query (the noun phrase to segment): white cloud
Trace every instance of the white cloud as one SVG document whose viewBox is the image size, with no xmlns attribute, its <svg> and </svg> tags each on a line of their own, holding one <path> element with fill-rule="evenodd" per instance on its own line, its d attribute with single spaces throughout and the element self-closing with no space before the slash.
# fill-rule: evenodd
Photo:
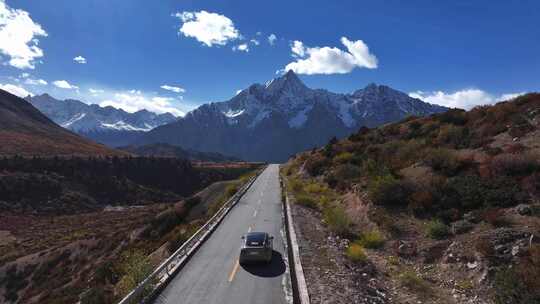
<svg viewBox="0 0 540 304">
<path fill-rule="evenodd" d="M 79 55 L 80 56 L 78 56 L 72 59 L 76 62 L 80 64 L 86 64 L 87 62 L 86 58 Z"/>
<path fill-rule="evenodd" d="M 256 39 L 251 39 L 250 42 L 255 45 L 257 46 L 261 43 Z"/>
<path fill-rule="evenodd" d="M 25 83 L 29 85 L 47 85 L 48 83 L 48 82 L 42 79 L 38 79 L 26 78 Z"/>
<path fill-rule="evenodd" d="M 203 10 L 199 12 L 188 12 L 176 13 L 175 16 L 181 19 L 183 24 L 178 31 L 185 36 L 194 38 L 207 46 L 211 47 L 214 45 L 225 45 L 230 41 L 241 38 L 240 32 L 236 29 L 232 20 L 223 15 L 212 13 Z"/>
<path fill-rule="evenodd" d="M 185 89 L 181 88 L 181 87 L 165 85 L 163 85 L 159 88 L 177 93 L 185 93 Z"/>
<path fill-rule="evenodd" d="M 78 89 L 78 86 L 71 84 L 68 81 L 64 80 L 56 80 L 58 81 L 54 81 L 53 84 L 54 85 L 59 88 L 66 89 Z"/>
<path fill-rule="evenodd" d="M 277 40 L 277 36 L 276 35 L 272 33 L 272 34 L 269 35 L 267 39 L 268 39 L 268 43 L 271 45 L 274 45 L 276 40 Z"/>
<path fill-rule="evenodd" d="M 335 47 L 307 47 L 300 41 L 294 41 L 291 47 L 292 55 L 297 60 L 290 63 L 285 67 L 284 71 L 292 70 L 299 74 L 343 74 L 351 72 L 355 68 L 365 68 L 372 69 L 377 68 L 378 64 L 377 58 L 369 52 L 369 48 L 362 40 L 352 41 L 343 36 L 340 41 L 347 48 L 347 52 Z"/>
<path fill-rule="evenodd" d="M 145 109 L 152 112 L 159 113 L 170 113 L 176 116 L 183 116 L 186 114 L 172 105 L 175 100 L 174 98 L 154 96 L 147 96 L 138 90 L 130 90 L 132 91 L 115 93 L 112 97 L 113 98 L 102 101 L 99 105 L 104 107 L 106 106 L 110 106 L 121 109 L 131 113 Z"/>
<path fill-rule="evenodd" d="M 10 84 L 0 84 L 0 89 L 4 90 L 12 94 L 22 98 L 29 96 L 33 96 L 33 94 L 22 87 Z"/>
<path fill-rule="evenodd" d="M 0 54 L 9 58 L 8 64 L 19 69 L 34 69 L 36 59 L 44 56 L 43 50 L 38 47 L 39 41 L 37 37 L 42 36 L 46 38 L 47 34 L 39 24 L 34 22 L 26 11 L 19 9 L 13 9 L 8 6 L 4 0 L 0 0 Z"/>
<path fill-rule="evenodd" d="M 479 89 L 466 89 L 450 93 L 439 91 L 428 92 L 418 91 L 409 93 L 409 96 L 420 99 L 426 102 L 454 108 L 470 109 L 476 106 L 483 105 L 493 104 L 499 101 L 508 100 L 516 97 L 525 93 L 515 93 L 503 94 L 499 96 L 496 96 Z"/>
<path fill-rule="evenodd" d="M 23 73 L 21 73 L 20 78 L 26 78 L 30 77 L 30 74 L 25 72 Z"/>
<path fill-rule="evenodd" d="M 304 57 L 305 55 L 305 48 L 302 42 L 300 41 L 294 41 L 292 46 L 291 47 L 291 51 L 293 52 L 293 56 L 296 57 Z"/>
<path fill-rule="evenodd" d="M 105 91 L 101 89 L 99 89 L 89 88 L 88 91 L 94 96 L 96 96 L 104 93 Z"/>
<path fill-rule="evenodd" d="M 236 46 L 234 46 L 232 47 L 233 51 L 249 52 L 249 47 L 247 43 L 242 43 L 244 44 L 240 44 Z"/>
</svg>

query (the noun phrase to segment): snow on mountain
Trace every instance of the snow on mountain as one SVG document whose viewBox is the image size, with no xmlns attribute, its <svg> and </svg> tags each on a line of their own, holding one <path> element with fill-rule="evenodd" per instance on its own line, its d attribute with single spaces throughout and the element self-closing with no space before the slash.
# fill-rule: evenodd
<svg viewBox="0 0 540 304">
<path fill-rule="evenodd" d="M 247 160 L 266 161 L 285 161 L 291 154 L 323 145 L 333 136 L 343 137 L 347 136 L 362 126 L 373 127 L 402 119 L 410 115 L 420 116 L 445 111 L 446 108 L 426 103 L 386 86 L 371 84 L 351 94 L 339 94 L 320 89 L 312 89 L 306 86 L 293 71 L 289 72 L 264 84 L 254 84 L 243 90 L 229 100 L 202 105 L 177 121 L 154 129 L 137 139 L 136 144 L 146 144 L 163 142 L 201 151 L 217 152 Z"/>
<path fill-rule="evenodd" d="M 128 140 L 132 140 L 136 134 L 143 132 L 147 132 L 159 126 L 175 121 L 177 119 L 170 113 L 162 114 L 158 114 L 143 110 L 133 113 L 129 113 L 122 110 L 111 107 L 103 107 L 94 104 L 89 105 L 77 100 L 68 99 L 66 100 L 59 100 L 54 98 L 47 94 L 26 97 L 26 100 L 56 123 L 81 135 L 114 147 L 126 144 Z"/>
</svg>

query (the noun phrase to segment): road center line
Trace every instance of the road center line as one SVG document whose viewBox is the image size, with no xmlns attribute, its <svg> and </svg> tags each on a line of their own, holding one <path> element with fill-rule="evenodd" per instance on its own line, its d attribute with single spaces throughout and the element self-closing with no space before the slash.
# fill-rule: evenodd
<svg viewBox="0 0 540 304">
<path fill-rule="evenodd" d="M 228 282 L 232 282 L 238 270 L 239 266 L 239 260 L 237 259 L 233 268 L 229 276 L 228 281 Z"/>
<path fill-rule="evenodd" d="M 253 217 L 256 217 L 258 209 L 257 211 L 256 209 L 253 215 Z"/>
</svg>

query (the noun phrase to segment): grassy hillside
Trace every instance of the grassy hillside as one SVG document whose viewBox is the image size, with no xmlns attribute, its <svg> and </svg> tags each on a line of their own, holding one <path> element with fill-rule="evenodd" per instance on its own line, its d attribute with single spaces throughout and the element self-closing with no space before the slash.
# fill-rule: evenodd
<svg viewBox="0 0 540 304">
<path fill-rule="evenodd" d="M 331 140 L 325 147 L 296 155 L 284 168 L 289 190 L 294 193 L 296 204 L 312 209 L 335 234 L 348 238 L 351 242 L 345 254 L 349 256 L 349 260 L 372 264 L 393 278 L 394 285 L 420 298 L 452 297 L 456 289 L 466 298 L 468 293 L 495 303 L 537 303 L 540 299 L 538 280 L 534 279 L 540 277 L 540 217 L 540 94 L 529 94 L 492 106 L 478 107 L 470 111 L 454 110 L 424 118 L 411 117 L 403 121 L 373 129 L 364 128 L 343 141 Z M 448 277 L 467 286 L 461 288 L 447 282 Z M 413 255 L 399 251 L 408 246 L 415 249 Z M 380 263 L 381 259 L 390 259 L 397 264 Z M 434 273 L 418 270 L 430 266 Z M 467 263 L 473 263 L 469 271 L 458 270 L 467 267 Z M 456 255 L 459 262 L 448 262 Z"/>
</svg>

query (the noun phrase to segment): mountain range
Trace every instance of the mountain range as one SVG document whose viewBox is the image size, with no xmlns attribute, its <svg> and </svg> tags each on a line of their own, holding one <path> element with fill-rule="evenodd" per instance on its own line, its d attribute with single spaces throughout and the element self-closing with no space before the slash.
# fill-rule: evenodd
<svg viewBox="0 0 540 304">
<path fill-rule="evenodd" d="M 0 155 L 42 156 L 81 155 L 85 156 L 90 155 L 96 156 L 103 155 L 127 155 L 129 154 L 111 149 L 103 145 L 97 144 L 57 125 L 47 117 L 25 100 L 3 90 L 0 90 Z"/>
<path fill-rule="evenodd" d="M 205 104 L 190 112 L 186 116 L 175 121 L 155 128 L 139 136 L 133 143 L 139 145 L 158 143 L 166 143 L 204 152 L 217 152 L 250 161 L 283 162 L 295 153 L 326 144 L 334 135 L 338 138 L 348 136 L 362 126 L 373 127 L 400 120 L 409 116 L 422 116 L 447 111 L 445 107 L 429 104 L 387 86 L 371 84 L 350 94 L 340 94 L 321 89 L 312 89 L 307 87 L 294 72 L 290 71 L 282 76 L 264 84 L 255 84 L 243 90 L 230 100 Z"/>
<path fill-rule="evenodd" d="M 74 99 L 60 100 L 56 99 L 47 94 L 30 96 L 25 99 L 59 125 L 95 141 L 114 147 L 127 145 L 140 135 L 158 126 L 175 121 L 176 117 L 169 113 L 159 114 L 143 110 L 134 113 L 130 113 L 110 106 L 104 107 L 94 104 L 88 104 Z"/>
</svg>

